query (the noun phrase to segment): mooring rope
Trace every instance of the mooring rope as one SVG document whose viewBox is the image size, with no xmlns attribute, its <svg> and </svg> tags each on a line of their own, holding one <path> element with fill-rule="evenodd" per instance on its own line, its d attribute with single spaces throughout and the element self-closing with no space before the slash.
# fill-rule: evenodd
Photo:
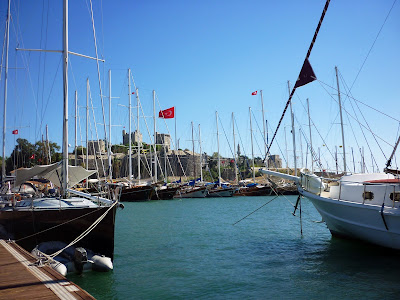
<svg viewBox="0 0 400 300">
<path fill-rule="evenodd" d="M 276 196 L 272 199 L 261 206 L 252 212 L 241 219 L 232 224 L 233 226 L 245 219 L 254 213 L 262 208 L 266 205 L 270 203 L 274 200 L 280 196 L 278 195 Z"/>
<path fill-rule="evenodd" d="M 89 234 L 105 217 L 108 213 L 118 202 L 119 201 L 115 201 L 96 221 L 91 225 L 81 234 L 74 240 L 68 244 L 68 245 L 56 252 L 50 255 L 51 259 L 55 257 L 62 252 L 67 248 L 75 244 L 81 240 Z"/>
</svg>

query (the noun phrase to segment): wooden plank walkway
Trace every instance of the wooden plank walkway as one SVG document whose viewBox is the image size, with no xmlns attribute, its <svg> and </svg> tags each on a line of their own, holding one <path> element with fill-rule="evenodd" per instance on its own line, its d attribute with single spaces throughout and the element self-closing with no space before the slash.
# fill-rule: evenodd
<svg viewBox="0 0 400 300">
<path fill-rule="evenodd" d="M 31 300 L 36 299 L 96 299 L 75 284 L 66 279 L 66 278 L 48 266 L 38 267 L 32 264 L 37 260 L 32 255 L 13 242 L 7 242 L 0 239 L 0 299 L 27 299 Z"/>
</svg>

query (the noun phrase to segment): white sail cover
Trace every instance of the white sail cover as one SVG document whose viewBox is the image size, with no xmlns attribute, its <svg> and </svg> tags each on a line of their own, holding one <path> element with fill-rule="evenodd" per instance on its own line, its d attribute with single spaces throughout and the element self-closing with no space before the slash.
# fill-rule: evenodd
<svg viewBox="0 0 400 300">
<path fill-rule="evenodd" d="M 55 185 L 60 187 L 62 179 L 61 174 L 61 163 L 56 163 L 49 165 L 37 165 L 31 168 L 20 168 L 11 172 L 16 178 L 15 184 L 18 185 L 22 184 L 22 183 L 35 177 L 48 179 L 50 181 Z M 72 187 L 84 179 L 90 176 L 96 172 L 96 170 L 87 170 L 80 166 L 68 166 L 68 186 Z"/>
</svg>

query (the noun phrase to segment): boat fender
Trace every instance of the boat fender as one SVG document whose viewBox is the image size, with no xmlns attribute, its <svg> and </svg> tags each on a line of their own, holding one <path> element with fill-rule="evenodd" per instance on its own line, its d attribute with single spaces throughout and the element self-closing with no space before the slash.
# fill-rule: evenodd
<svg viewBox="0 0 400 300">
<path fill-rule="evenodd" d="M 67 275 L 67 267 L 62 263 L 55 260 L 53 260 L 55 261 L 50 263 L 50 267 L 62 275 L 65 276 Z"/>
<path fill-rule="evenodd" d="M 92 265 L 92 270 L 94 271 L 103 272 L 107 272 L 111 270 L 113 270 L 113 264 L 110 258 L 103 255 L 93 255 L 92 259 L 91 257 Z"/>
</svg>

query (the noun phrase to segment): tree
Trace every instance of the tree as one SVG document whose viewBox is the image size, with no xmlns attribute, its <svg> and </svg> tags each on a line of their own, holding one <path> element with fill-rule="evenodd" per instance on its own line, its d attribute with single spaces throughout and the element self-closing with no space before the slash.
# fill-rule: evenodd
<svg viewBox="0 0 400 300">
<path fill-rule="evenodd" d="M 128 152 L 128 148 L 124 145 L 112 145 L 111 150 L 114 153 L 122 153 L 127 154 Z"/>
<path fill-rule="evenodd" d="M 55 162 L 60 161 L 62 156 L 61 153 L 56 152 L 56 150 L 60 150 L 60 146 L 55 143 L 48 142 L 50 143 L 40 141 L 33 144 L 29 143 L 26 139 L 19 138 L 16 140 L 17 144 L 14 149 L 10 156 L 6 161 L 6 172 L 8 173 L 13 170 L 19 168 L 23 167 L 28 168 L 33 166 L 37 164 L 42 164 L 49 163 L 47 159 L 49 152 L 51 157 L 51 162 Z"/>
</svg>

